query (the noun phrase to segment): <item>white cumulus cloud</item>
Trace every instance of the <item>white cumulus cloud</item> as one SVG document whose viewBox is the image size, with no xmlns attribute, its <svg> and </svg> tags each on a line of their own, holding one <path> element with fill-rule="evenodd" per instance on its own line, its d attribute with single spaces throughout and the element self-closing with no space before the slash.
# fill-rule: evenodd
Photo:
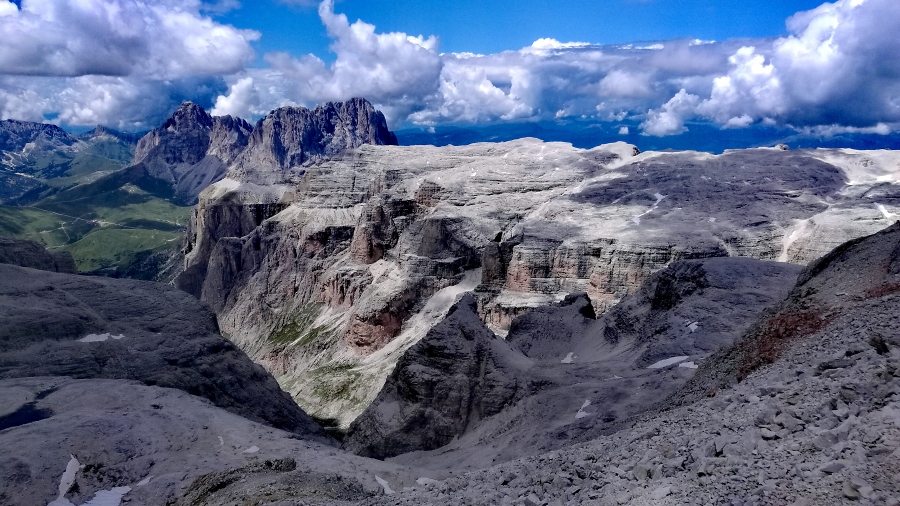
<svg viewBox="0 0 900 506">
<path fill-rule="evenodd" d="M 157 79 L 226 74 L 242 70 L 255 54 L 248 43 L 259 38 L 259 33 L 220 24 L 199 12 L 207 6 L 198 0 L 78 0 L 22 0 L 21 10 L 5 0 L 0 0 L 0 72 L 7 75 L 75 76 L 90 75 L 141 75 Z"/>
</svg>

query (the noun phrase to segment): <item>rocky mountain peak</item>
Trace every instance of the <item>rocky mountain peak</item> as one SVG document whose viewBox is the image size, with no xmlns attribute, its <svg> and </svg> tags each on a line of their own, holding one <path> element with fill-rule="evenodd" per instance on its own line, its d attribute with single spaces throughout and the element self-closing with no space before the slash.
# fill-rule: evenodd
<svg viewBox="0 0 900 506">
<path fill-rule="evenodd" d="M 163 128 L 173 127 L 177 130 L 181 130 L 185 128 L 192 129 L 197 127 L 206 128 L 212 128 L 213 124 L 213 117 L 201 106 L 189 101 L 182 103 L 169 119 L 163 126 Z"/>
<path fill-rule="evenodd" d="M 312 109 L 301 107 L 283 107 L 272 111 L 257 123 L 250 138 L 248 148 L 242 156 L 233 171 L 236 178 L 272 182 L 282 178 L 281 172 L 367 144 L 378 145 L 397 145 L 396 136 L 389 130 L 384 115 L 364 98 L 354 98 L 344 102 L 330 102 Z"/>
<path fill-rule="evenodd" d="M 189 202 L 194 200 L 201 190 L 210 184 L 224 177 L 226 169 L 245 148 L 252 128 L 249 123 L 239 118 L 229 116 L 215 117 L 194 102 L 184 102 L 163 125 L 151 131 L 137 143 L 133 165 L 143 164 L 151 176 L 173 183 L 177 195 Z"/>
<path fill-rule="evenodd" d="M 43 145 L 64 146 L 70 146 L 78 142 L 76 138 L 56 125 L 16 120 L 5 120 L 0 122 L 0 151 L 20 151 L 25 148 L 27 143 L 35 143 Z"/>
<path fill-rule="evenodd" d="M 101 139 L 109 139 L 121 141 L 132 145 L 137 143 L 143 135 L 140 133 L 135 133 L 125 132 L 109 127 L 101 125 L 97 125 L 95 128 L 78 136 L 79 139 L 87 141 Z"/>
</svg>

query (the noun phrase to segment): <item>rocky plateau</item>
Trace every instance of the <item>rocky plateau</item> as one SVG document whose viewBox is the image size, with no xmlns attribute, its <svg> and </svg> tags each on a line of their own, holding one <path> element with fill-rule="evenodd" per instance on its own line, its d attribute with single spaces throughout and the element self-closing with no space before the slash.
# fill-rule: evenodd
<svg viewBox="0 0 900 506">
<path fill-rule="evenodd" d="M 640 287 L 651 275 L 675 261 L 716 257 L 744 257 L 803 265 L 848 240 L 884 229 L 900 211 L 900 157 L 891 151 L 748 149 L 714 155 L 696 152 L 640 152 L 633 146 L 620 143 L 584 150 L 565 144 L 526 139 L 511 142 L 454 147 L 364 145 L 306 165 L 270 167 L 263 176 L 236 162 L 226 178 L 202 191 L 186 235 L 184 271 L 175 284 L 212 305 L 224 333 L 271 373 L 306 411 L 343 430 L 373 401 L 398 360 L 446 314 L 459 294 L 472 292 L 479 317 L 495 335 L 506 336 L 514 318 L 577 293 L 586 293 L 596 314 L 602 314 Z M 245 153 L 260 152 L 252 143 Z"/>
</svg>

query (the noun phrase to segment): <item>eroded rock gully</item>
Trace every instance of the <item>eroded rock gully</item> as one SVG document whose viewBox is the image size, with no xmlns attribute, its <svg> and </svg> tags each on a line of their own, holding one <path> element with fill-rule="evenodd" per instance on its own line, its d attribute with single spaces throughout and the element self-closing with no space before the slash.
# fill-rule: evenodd
<svg viewBox="0 0 900 506">
<path fill-rule="evenodd" d="M 502 337 L 515 317 L 576 292 L 586 292 L 596 313 L 602 313 L 640 286 L 653 273 L 675 261 L 722 256 L 740 256 L 805 264 L 849 239 L 877 231 L 887 225 L 900 204 L 900 186 L 884 182 L 898 179 L 898 159 L 893 153 L 840 150 L 788 151 L 758 148 L 715 155 L 694 152 L 637 154 L 633 146 L 618 143 L 587 150 L 529 139 L 505 143 L 453 147 L 365 145 L 302 164 L 268 162 L 252 139 L 247 152 L 259 154 L 232 166 L 228 177 L 202 192 L 185 246 L 185 269 L 177 284 L 215 307 L 223 331 L 255 359 L 268 367 L 305 410 L 345 428 L 375 397 L 400 356 L 445 315 L 459 293 L 473 291 L 481 320 Z"/>
</svg>

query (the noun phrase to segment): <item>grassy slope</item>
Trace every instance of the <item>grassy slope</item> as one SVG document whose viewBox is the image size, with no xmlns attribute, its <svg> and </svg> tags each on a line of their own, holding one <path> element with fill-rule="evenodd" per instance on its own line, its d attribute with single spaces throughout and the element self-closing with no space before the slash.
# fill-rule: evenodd
<svg viewBox="0 0 900 506">
<path fill-rule="evenodd" d="M 16 207 L 0 205 L 0 235 L 36 240 L 53 249 L 61 248 L 72 252 L 80 271 L 85 272 L 106 269 L 122 270 L 147 254 L 174 250 L 179 246 L 182 230 L 188 220 L 190 208 L 176 205 L 171 200 L 171 190 L 164 182 L 147 177 L 140 168 L 121 170 L 108 174 L 86 184 L 77 185 L 28 206 Z M 106 171 L 111 167 L 107 162 L 94 166 Z M 86 170 L 81 174 L 91 174 Z"/>
</svg>

